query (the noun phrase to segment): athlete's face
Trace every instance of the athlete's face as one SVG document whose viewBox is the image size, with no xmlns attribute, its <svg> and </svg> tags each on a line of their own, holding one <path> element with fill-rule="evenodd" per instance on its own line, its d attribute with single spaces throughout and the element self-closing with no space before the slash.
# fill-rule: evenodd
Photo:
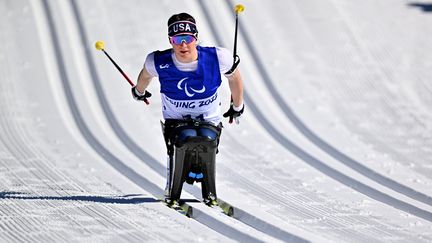
<svg viewBox="0 0 432 243">
<path fill-rule="evenodd" d="M 170 42 L 173 48 L 175 54 L 178 60 L 182 62 L 191 62 L 197 60 L 198 56 L 197 54 L 196 43 L 196 39 L 194 36 L 190 35 L 180 35 L 182 36 L 178 36 L 170 37 Z"/>
</svg>

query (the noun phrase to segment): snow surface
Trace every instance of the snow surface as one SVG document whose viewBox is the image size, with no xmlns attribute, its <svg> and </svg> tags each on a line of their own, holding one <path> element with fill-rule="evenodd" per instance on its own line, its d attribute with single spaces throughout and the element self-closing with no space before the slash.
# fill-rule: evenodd
<svg viewBox="0 0 432 243">
<path fill-rule="evenodd" d="M 238 209 L 235 220 L 196 202 L 196 218 L 188 219 L 158 202 L 165 184 L 165 150 L 159 123 L 161 117 L 158 80 L 153 81 L 149 89 L 154 95 L 149 106 L 134 101 L 130 94 L 130 87 L 104 55 L 93 47 L 95 40 L 105 40 L 105 48 L 134 81 L 148 52 L 169 48 L 165 23 L 173 13 L 188 12 L 197 18 L 201 45 L 232 47 L 234 27 L 233 1 L 208 1 L 77 0 L 65 1 L 43 0 L 1 0 L 0 5 L 0 242 L 164 242 L 168 241 L 253 242 L 432 242 L 432 96 L 431 71 L 432 3 L 427 1 L 399 0 L 372 0 L 354 1 L 332 0 L 244 0 L 245 12 L 241 14 L 238 49 L 245 86 L 246 111 L 239 126 L 225 124 L 217 164 L 217 188 L 219 197 L 231 203 Z M 182 198 L 200 198 L 200 186 L 185 186 Z M 229 89 L 224 81 L 224 110 L 228 107 Z"/>
</svg>

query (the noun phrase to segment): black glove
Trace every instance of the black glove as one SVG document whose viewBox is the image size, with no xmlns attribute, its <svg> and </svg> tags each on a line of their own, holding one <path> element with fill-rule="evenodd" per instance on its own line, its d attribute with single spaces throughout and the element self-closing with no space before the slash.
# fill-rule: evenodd
<svg viewBox="0 0 432 243">
<path fill-rule="evenodd" d="M 229 123 L 232 123 L 234 119 L 237 125 L 238 123 L 239 125 L 239 117 L 243 114 L 244 110 L 244 103 L 242 109 L 239 111 L 235 111 L 234 109 L 234 105 L 231 103 L 229 110 L 225 113 L 224 112 L 223 117 L 229 117 Z"/>
<path fill-rule="evenodd" d="M 152 94 L 150 92 L 146 91 L 145 90 L 144 94 L 139 93 L 139 92 L 136 88 L 136 86 L 133 86 L 131 92 L 132 90 L 132 95 L 135 100 L 139 101 L 143 101 L 147 104 L 149 104 L 148 100 L 146 99 L 150 97 L 151 97 Z"/>
</svg>

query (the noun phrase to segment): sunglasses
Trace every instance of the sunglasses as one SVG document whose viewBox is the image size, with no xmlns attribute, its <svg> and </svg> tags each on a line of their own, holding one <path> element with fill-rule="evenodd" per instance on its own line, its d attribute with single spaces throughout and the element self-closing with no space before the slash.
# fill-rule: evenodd
<svg viewBox="0 0 432 243">
<path fill-rule="evenodd" d="M 171 43 L 176 45 L 180 45 L 184 42 L 185 44 L 189 44 L 193 42 L 193 41 L 197 39 L 194 36 L 190 35 L 177 35 L 179 36 L 174 36 L 170 37 L 170 39 Z"/>
</svg>

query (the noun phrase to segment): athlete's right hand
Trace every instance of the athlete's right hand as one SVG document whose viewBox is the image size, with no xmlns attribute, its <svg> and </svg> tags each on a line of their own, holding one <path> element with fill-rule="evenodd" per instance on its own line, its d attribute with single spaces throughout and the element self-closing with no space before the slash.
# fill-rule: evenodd
<svg viewBox="0 0 432 243">
<path fill-rule="evenodd" d="M 151 97 L 152 94 L 149 92 L 145 90 L 144 93 L 140 93 L 136 88 L 136 86 L 133 86 L 131 92 L 132 90 L 132 95 L 135 100 L 139 101 L 143 101 L 147 104 L 149 104 L 149 100 L 148 102 L 147 98 Z"/>
</svg>

